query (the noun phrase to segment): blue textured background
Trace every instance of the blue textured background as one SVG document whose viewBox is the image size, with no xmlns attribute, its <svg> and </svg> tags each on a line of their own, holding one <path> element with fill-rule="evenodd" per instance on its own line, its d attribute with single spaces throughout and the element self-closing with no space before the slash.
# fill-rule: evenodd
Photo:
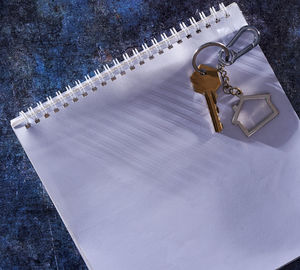
<svg viewBox="0 0 300 270">
<path fill-rule="evenodd" d="M 207 13 L 210 6 L 218 7 L 215 1 L 192 1 L 128 0 L 123 1 L 113 0 L 102 1 L 32 0 L 0 1 L 0 163 L 0 269 L 87 269 L 27 157 L 9 125 L 9 120 L 15 117 L 19 111 L 39 101 L 72 83 L 77 79 L 83 79 L 84 75 L 120 56 L 123 52 L 139 46 L 152 37 L 156 37 L 162 32 L 192 16 L 196 17 L 199 10 Z M 300 83 L 299 69 L 300 31 L 300 1 L 258 1 L 236 1 L 240 6 L 249 23 L 253 24 L 261 30 L 262 34 L 261 46 L 298 115 L 300 114 L 300 95 L 298 90 Z M 297 261 L 284 268 L 287 270 L 300 269 L 300 263 Z M 226 5 L 232 3 L 225 0 Z"/>
</svg>

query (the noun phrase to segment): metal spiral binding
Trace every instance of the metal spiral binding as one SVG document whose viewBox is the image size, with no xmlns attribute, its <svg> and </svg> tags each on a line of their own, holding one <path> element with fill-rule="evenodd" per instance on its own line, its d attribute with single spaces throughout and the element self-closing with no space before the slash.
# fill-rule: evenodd
<svg viewBox="0 0 300 270">
<path fill-rule="evenodd" d="M 145 42 L 143 45 L 142 43 L 143 53 L 144 53 L 148 56 L 149 60 L 155 59 L 154 58 L 154 56 L 152 52 L 149 48 L 147 44 Z"/>
<path fill-rule="evenodd" d="M 152 38 L 154 39 L 151 39 L 152 44 L 156 50 L 158 51 L 158 55 L 159 54 L 165 53 L 164 52 L 156 38 Z"/>
<path fill-rule="evenodd" d="M 57 105 L 53 100 L 51 96 L 50 96 L 46 98 L 48 99 L 47 100 L 50 107 L 53 107 L 53 110 L 56 114 L 59 110 L 59 107 L 58 109 Z"/>
<path fill-rule="evenodd" d="M 102 86 L 105 86 L 107 84 L 104 78 L 102 73 L 98 71 L 98 69 L 94 71 L 94 73 L 97 78 L 101 83 Z"/>
<path fill-rule="evenodd" d="M 86 81 L 90 87 L 90 88 L 92 91 L 96 91 L 97 89 L 97 88 L 92 82 L 92 80 L 89 75 L 86 75 L 85 78 Z"/>
<path fill-rule="evenodd" d="M 199 15 L 202 21 L 205 23 L 206 27 L 207 28 L 211 27 L 211 25 L 209 21 L 204 13 L 205 12 L 199 12 Z"/>
<path fill-rule="evenodd" d="M 80 92 L 84 98 L 85 97 L 88 95 L 87 91 L 85 91 L 84 87 L 83 87 L 81 82 L 78 80 L 75 82 L 77 87 L 80 89 Z"/>
<path fill-rule="evenodd" d="M 59 90 L 58 92 L 56 92 L 57 97 L 60 102 L 63 106 L 63 107 L 67 107 L 69 105 L 66 101 L 65 98 Z"/>
<path fill-rule="evenodd" d="M 17 117 L 11 121 L 11 125 L 14 127 L 21 124 L 28 128 L 32 127 L 33 124 L 39 123 L 41 118 L 48 118 L 52 112 L 56 113 L 60 111 L 59 107 L 65 108 L 69 106 L 70 102 L 77 102 L 79 98 L 88 96 L 89 92 L 94 92 L 98 90 L 95 82 L 99 82 L 104 87 L 109 80 L 113 81 L 117 79 L 117 75 L 125 75 L 127 69 L 133 71 L 136 64 L 143 65 L 146 59 L 150 60 L 154 59 L 154 54 L 163 54 L 165 48 L 172 49 L 175 43 L 181 44 L 184 38 L 190 39 L 193 32 L 197 34 L 201 33 L 201 27 L 205 26 L 207 28 L 211 27 L 211 24 L 220 22 L 221 18 L 228 18 L 230 15 L 227 9 L 223 3 L 220 3 L 218 12 L 213 6 L 209 10 L 211 15 L 207 16 L 203 12 L 199 12 L 200 21 L 198 21 L 193 17 L 189 18 L 189 25 L 187 26 L 185 22 L 180 22 L 180 31 L 177 31 L 174 27 L 170 29 L 170 36 L 163 32 L 160 36 L 160 42 L 155 38 L 151 39 L 152 45 L 149 47 L 146 43 L 142 44 L 142 50 L 140 51 L 136 48 L 132 50 L 132 56 L 129 56 L 127 52 L 123 54 L 123 59 L 120 63 L 117 58 L 113 60 L 113 66 L 111 67 L 106 64 L 103 67 L 104 71 L 100 72 L 97 68 L 94 72 L 94 76 L 90 77 L 89 75 L 85 75 L 85 81 L 81 82 L 79 80 L 75 81 L 75 86 L 72 88 L 69 84 L 64 92 L 57 91 L 55 97 L 47 97 L 47 101 L 43 103 L 39 102 L 35 108 L 30 107 L 26 112 L 21 111 Z"/>
<path fill-rule="evenodd" d="M 113 62 L 116 68 L 120 75 L 124 75 L 127 73 L 125 71 L 120 64 L 119 60 L 117 58 L 113 60 Z"/>
<path fill-rule="evenodd" d="M 167 45 L 168 50 L 169 49 L 172 49 L 173 47 L 173 46 L 170 40 L 164 32 L 162 35 L 161 33 L 162 42 Z"/>
<path fill-rule="evenodd" d="M 190 28 L 188 28 L 184 22 L 181 22 L 180 25 L 182 32 L 183 30 L 185 34 L 187 39 L 191 38 L 192 37 L 191 33 Z"/>
<path fill-rule="evenodd" d="M 39 123 L 40 121 L 37 115 L 33 109 L 31 108 L 33 107 L 29 107 L 28 112 L 28 113 L 33 120 L 34 118 L 35 123 Z"/>
<path fill-rule="evenodd" d="M 44 117 L 46 118 L 50 117 L 50 115 L 48 111 L 45 107 L 43 103 L 41 101 L 37 103 L 37 106 L 41 112 L 43 112 Z"/>
<path fill-rule="evenodd" d="M 123 56 L 124 62 L 123 60 L 124 64 L 124 65 L 126 69 L 126 64 L 128 66 L 130 70 L 134 70 L 135 68 L 134 63 L 132 61 L 131 57 L 128 57 L 130 56 L 126 53 L 124 53 Z"/>
<path fill-rule="evenodd" d="M 74 92 L 70 85 L 69 84 L 66 88 L 66 94 L 71 97 L 71 98 L 73 102 L 77 102 L 79 100 L 77 95 L 75 95 L 75 90 Z"/>
<path fill-rule="evenodd" d="M 176 27 L 174 27 L 170 29 L 171 35 L 169 38 L 175 37 L 173 38 L 175 38 L 177 43 L 180 44 L 184 41 L 182 40 L 179 32 L 176 32 L 178 31 L 174 28 Z"/>
<path fill-rule="evenodd" d="M 145 63 L 145 62 L 142 57 L 141 55 L 136 48 L 132 50 L 133 54 L 133 56 L 139 60 L 139 64 L 142 65 Z"/>
</svg>

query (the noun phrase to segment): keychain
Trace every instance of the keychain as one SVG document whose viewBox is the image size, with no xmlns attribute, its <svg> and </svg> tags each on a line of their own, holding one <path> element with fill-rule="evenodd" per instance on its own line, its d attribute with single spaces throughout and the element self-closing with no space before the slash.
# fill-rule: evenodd
<svg viewBox="0 0 300 270">
<path fill-rule="evenodd" d="M 248 25 L 241 28 L 229 43 L 225 46 L 224 44 L 217 42 L 210 42 L 203 45 L 196 51 L 193 57 L 192 64 L 195 70 L 191 77 L 191 81 L 193 85 L 194 91 L 204 95 L 206 100 L 212 121 L 216 132 L 222 132 L 223 126 L 218 115 L 219 111 L 217 104 L 217 90 L 222 85 L 225 94 L 230 94 L 239 98 L 239 103 L 233 106 L 234 114 L 232 119 L 232 123 L 239 126 L 246 136 L 250 137 L 252 135 L 273 119 L 280 113 L 271 101 L 271 94 L 244 95 L 241 89 L 234 87 L 229 84 L 229 78 L 225 69 L 225 66 L 231 65 L 240 57 L 255 47 L 260 42 L 260 32 L 253 26 L 248 26 Z M 250 129 L 249 129 L 239 121 L 239 115 L 242 109 L 243 103 L 248 100 L 264 100 L 270 108 L 272 112 L 260 122 Z M 217 69 L 203 64 L 196 66 L 196 59 L 199 53 L 204 49 L 211 46 L 216 46 L 221 48 L 219 55 Z M 242 34 L 247 31 L 250 31 L 254 37 L 254 41 L 243 49 L 237 52 L 231 49 L 230 49 Z M 220 76 L 222 80 L 221 83 Z"/>
</svg>

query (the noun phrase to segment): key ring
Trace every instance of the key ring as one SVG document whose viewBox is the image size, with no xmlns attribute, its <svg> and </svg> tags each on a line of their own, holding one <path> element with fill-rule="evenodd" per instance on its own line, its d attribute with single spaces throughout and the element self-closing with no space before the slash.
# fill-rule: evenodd
<svg viewBox="0 0 300 270">
<path fill-rule="evenodd" d="M 199 53 L 204 49 L 211 46 L 217 46 L 222 48 L 225 53 L 225 60 L 228 61 L 230 56 L 230 52 L 228 48 L 223 44 L 219 42 L 208 42 L 199 47 L 195 53 L 192 59 L 192 64 L 195 70 L 201 74 L 201 75 L 205 75 L 206 74 L 206 70 L 204 69 L 199 69 L 196 63 L 196 59 Z"/>
<path fill-rule="evenodd" d="M 219 53 L 219 58 L 218 60 L 219 64 L 226 66 L 232 65 L 237 59 L 248 52 L 256 46 L 257 46 L 260 40 L 260 33 L 256 27 L 249 25 L 245 25 L 247 26 L 242 27 L 230 41 L 227 45 L 225 45 L 219 42 L 210 42 L 206 43 L 199 47 L 197 51 L 195 52 L 192 60 L 192 64 L 195 70 L 201 74 L 201 75 L 205 75 L 207 71 L 203 69 L 199 69 L 196 63 L 196 59 L 198 55 L 203 49 L 207 47 L 214 46 L 221 47 L 222 51 L 221 49 Z M 253 35 L 253 40 L 250 44 L 236 52 L 232 49 L 230 49 L 245 32 L 251 32 Z M 225 52 L 225 57 L 223 56 L 224 54 Z"/>
<path fill-rule="evenodd" d="M 247 25 L 241 28 L 226 46 L 224 44 L 217 42 L 212 42 L 206 43 L 199 47 L 197 51 L 195 52 L 192 60 L 192 64 L 195 70 L 190 78 L 195 92 L 199 93 L 204 95 L 207 103 L 208 109 L 210 113 L 213 125 L 216 132 L 222 132 L 223 126 L 219 117 L 219 110 L 217 106 L 217 90 L 222 85 L 224 94 L 230 94 L 237 97 L 240 101 L 233 106 L 234 115 L 233 113 L 232 123 L 239 126 L 246 136 L 250 136 L 256 132 L 276 117 L 279 113 L 279 111 L 271 101 L 271 95 L 269 94 L 244 95 L 240 88 L 232 86 L 229 82 L 229 78 L 225 67 L 231 65 L 240 57 L 248 52 L 256 46 L 257 46 L 260 40 L 260 33 L 255 27 Z M 264 100 L 272 111 L 269 115 L 250 128 L 247 127 L 239 117 L 243 106 L 249 100 Z M 199 53 L 205 48 L 210 46 L 216 46 L 221 48 L 218 55 L 218 64 L 215 68 L 202 64 L 198 67 L 196 63 L 196 59 Z M 237 50 L 235 50 L 233 46 L 242 35 L 247 31 L 253 33 L 253 40 L 244 47 Z"/>
</svg>

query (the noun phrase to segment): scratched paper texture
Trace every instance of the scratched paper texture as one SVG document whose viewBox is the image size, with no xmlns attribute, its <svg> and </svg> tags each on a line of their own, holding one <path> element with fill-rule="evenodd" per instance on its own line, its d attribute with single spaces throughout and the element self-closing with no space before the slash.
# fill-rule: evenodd
<svg viewBox="0 0 300 270">
<path fill-rule="evenodd" d="M 129 1 L 68 1 L 64 0 L 52 1 L 18 1 L 0 1 L 0 63 L 0 119 L 1 123 L 0 136 L 0 205 L 1 209 L 0 222 L 0 269 L 86 269 L 85 265 L 27 157 L 9 125 L 9 120 L 15 117 L 19 111 L 39 101 L 44 101 L 46 96 L 54 94 L 69 84 L 73 86 L 73 82 L 87 74 L 106 63 L 110 64 L 113 58 L 118 57 L 124 52 L 140 46 L 144 42 L 154 37 L 192 16 L 198 17 L 199 10 L 207 13 L 210 6 L 217 6 L 215 1 L 147 1 L 143 0 Z M 297 87 L 300 83 L 299 75 L 300 9 L 297 1 L 261 1 L 237 1 L 248 22 L 258 27 L 262 33 L 261 46 L 293 106 L 299 116 L 300 110 L 300 95 Z M 297 261 L 284 269 L 300 269 Z M 226 5 L 232 2 L 224 1 Z"/>
</svg>

